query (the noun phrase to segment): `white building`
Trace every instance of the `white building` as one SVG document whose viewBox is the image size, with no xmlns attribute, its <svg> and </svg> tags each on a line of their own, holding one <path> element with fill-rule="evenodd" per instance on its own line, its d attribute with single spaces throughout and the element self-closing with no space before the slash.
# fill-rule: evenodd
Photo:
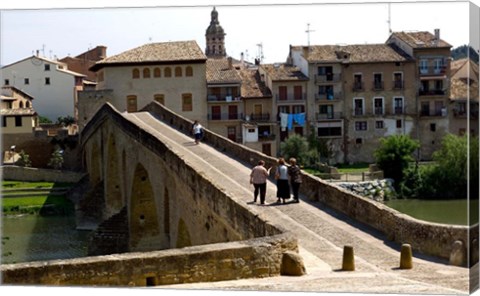
<svg viewBox="0 0 480 296">
<path fill-rule="evenodd" d="M 35 97 L 34 107 L 40 116 L 46 117 L 54 121 L 60 116 L 75 116 L 76 112 L 77 91 L 82 89 L 82 82 L 85 75 L 68 70 L 66 64 L 38 56 L 32 56 L 1 68 L 2 86 L 12 86 Z"/>
</svg>

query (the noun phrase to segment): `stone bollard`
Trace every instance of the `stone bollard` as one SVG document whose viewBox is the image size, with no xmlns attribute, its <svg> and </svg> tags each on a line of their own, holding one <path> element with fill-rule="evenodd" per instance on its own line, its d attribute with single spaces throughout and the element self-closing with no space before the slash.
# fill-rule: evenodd
<svg viewBox="0 0 480 296">
<path fill-rule="evenodd" d="M 401 250 L 400 265 L 400 269 L 410 269 L 413 267 L 412 260 L 412 252 L 411 245 L 409 244 L 402 244 Z"/>
<path fill-rule="evenodd" d="M 464 265 L 466 261 L 467 254 L 466 253 L 466 249 L 463 242 L 459 240 L 458 240 L 453 243 L 449 258 L 449 264 L 456 266 L 464 266 Z"/>
<path fill-rule="evenodd" d="M 347 271 L 353 271 L 355 270 L 354 255 L 353 247 L 351 246 L 344 246 L 343 255 L 342 270 Z"/>
</svg>

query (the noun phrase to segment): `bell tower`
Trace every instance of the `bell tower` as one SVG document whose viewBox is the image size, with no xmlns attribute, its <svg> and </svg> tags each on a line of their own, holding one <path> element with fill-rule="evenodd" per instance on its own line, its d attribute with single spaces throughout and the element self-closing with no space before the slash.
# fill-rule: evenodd
<svg viewBox="0 0 480 296">
<path fill-rule="evenodd" d="M 219 25 L 218 14 L 215 7 L 214 7 L 211 13 L 211 19 L 210 24 L 207 29 L 205 34 L 206 38 L 206 46 L 205 53 L 208 58 L 214 57 L 226 57 L 225 42 L 225 35 L 223 28 Z"/>
</svg>

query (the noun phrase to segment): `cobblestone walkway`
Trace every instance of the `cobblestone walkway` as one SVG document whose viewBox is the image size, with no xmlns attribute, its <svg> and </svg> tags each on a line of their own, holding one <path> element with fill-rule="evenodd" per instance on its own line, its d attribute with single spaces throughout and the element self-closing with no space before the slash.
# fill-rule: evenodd
<svg viewBox="0 0 480 296">
<path fill-rule="evenodd" d="M 413 269 L 403 270 L 398 268 L 400 260 L 400 245 L 387 241 L 382 234 L 343 215 L 327 208 L 318 202 L 310 202 L 305 196 L 301 196 L 301 203 L 276 204 L 276 185 L 272 182 L 268 181 L 266 205 L 253 204 L 253 186 L 249 184 L 250 166 L 228 157 L 209 146 L 203 143 L 195 145 L 192 138 L 180 133 L 155 119 L 148 113 L 131 113 L 124 116 L 140 125 L 147 131 L 158 137 L 183 157 L 190 164 L 212 181 L 231 193 L 238 202 L 248 204 L 252 211 L 257 213 L 267 220 L 284 227 L 296 234 L 299 240 L 300 252 L 304 259 L 308 274 L 300 277 L 288 277 L 282 276 L 270 278 L 163 286 L 158 288 L 179 289 L 203 289 L 322 292 L 391 293 L 460 295 L 469 293 L 469 269 L 460 267 L 450 266 L 447 262 L 433 258 L 414 256 Z M 343 248 L 346 244 L 353 246 L 355 257 L 355 271 L 341 271 Z"/>
</svg>

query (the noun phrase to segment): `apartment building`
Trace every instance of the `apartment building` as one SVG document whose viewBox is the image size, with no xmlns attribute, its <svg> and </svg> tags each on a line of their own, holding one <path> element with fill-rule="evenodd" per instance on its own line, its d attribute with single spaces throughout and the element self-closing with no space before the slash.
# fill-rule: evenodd
<svg viewBox="0 0 480 296">
<path fill-rule="evenodd" d="M 96 63 L 91 70 L 97 73 L 97 84 L 96 89 L 102 100 L 112 103 L 119 111 L 136 112 L 151 102 L 156 101 L 163 104 L 168 108 L 191 119 L 196 119 L 203 123 L 207 122 L 207 111 L 206 64 L 207 58 L 195 41 L 176 41 L 174 42 L 152 43 L 141 46 L 104 59 Z M 96 100 L 99 96 L 86 92 L 82 96 L 83 100 Z M 92 114 L 81 117 L 82 122 L 87 121 Z"/>
<path fill-rule="evenodd" d="M 83 89 L 83 80 L 86 76 L 82 74 L 69 70 L 67 65 L 58 61 L 49 59 L 42 57 L 38 54 L 5 66 L 1 68 L 1 76 L 3 80 L 3 86 L 11 86 L 35 97 L 34 107 L 40 116 L 46 117 L 55 122 L 59 116 L 74 116 L 76 113 L 75 108 L 78 91 Z"/>
<path fill-rule="evenodd" d="M 388 45 L 394 44 L 414 59 L 416 63 L 417 105 L 417 119 L 416 123 L 418 131 L 416 139 L 419 139 L 421 146 L 418 157 L 426 160 L 430 159 L 433 152 L 441 147 L 441 140 L 449 131 L 449 124 L 447 108 L 450 96 L 450 86 L 449 84 L 450 78 L 451 45 L 440 38 L 440 29 L 435 29 L 434 34 L 425 31 L 419 32 L 393 32 L 386 42 Z"/>
<path fill-rule="evenodd" d="M 479 72 L 478 65 L 470 59 L 466 58 L 450 62 L 451 63 L 450 96 L 448 111 L 449 125 L 449 132 L 456 135 L 465 135 L 468 131 L 471 135 L 478 136 L 479 134 L 479 123 L 478 119 L 479 115 Z"/>
</svg>

